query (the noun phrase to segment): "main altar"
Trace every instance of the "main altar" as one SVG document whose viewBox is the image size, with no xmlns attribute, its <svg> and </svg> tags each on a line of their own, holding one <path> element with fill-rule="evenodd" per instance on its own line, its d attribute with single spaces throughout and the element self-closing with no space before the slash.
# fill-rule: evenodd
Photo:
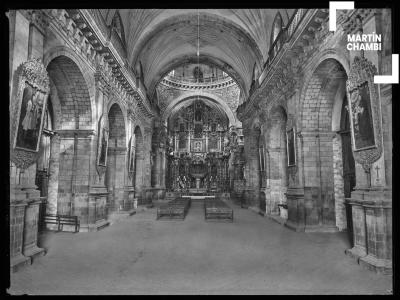
<svg viewBox="0 0 400 300">
<path fill-rule="evenodd" d="M 167 188 L 171 191 L 179 191 L 185 194 L 207 194 L 215 192 L 225 192 L 229 190 L 229 164 L 231 153 L 231 137 L 232 128 L 229 127 L 229 121 L 225 113 L 217 108 L 207 104 L 200 100 L 194 100 L 187 106 L 181 108 L 170 117 L 168 124 L 168 145 L 169 145 L 167 157 Z"/>
</svg>

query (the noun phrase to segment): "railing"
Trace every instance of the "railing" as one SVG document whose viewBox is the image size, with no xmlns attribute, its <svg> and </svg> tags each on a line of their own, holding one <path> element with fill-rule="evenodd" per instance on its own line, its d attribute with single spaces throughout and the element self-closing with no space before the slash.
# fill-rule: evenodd
<svg viewBox="0 0 400 300">
<path fill-rule="evenodd" d="M 291 39 L 293 34 L 302 20 L 308 10 L 309 9 L 296 9 L 296 10 L 292 16 L 289 20 L 287 26 L 281 30 L 281 31 L 278 35 L 275 40 L 270 47 L 270 49 L 268 53 L 268 58 L 264 66 L 265 67 L 269 65 L 271 63 L 285 43 Z"/>
<path fill-rule="evenodd" d="M 86 9 L 96 22 L 97 25 L 101 32 L 103 33 L 104 37 L 108 38 L 110 34 L 110 27 L 106 25 L 106 24 L 98 9 Z M 111 31 L 111 42 L 117 51 L 120 56 L 126 58 L 126 51 L 122 41 L 118 35 L 115 31 Z"/>
<path fill-rule="evenodd" d="M 217 89 L 224 88 L 232 85 L 237 83 L 232 79 L 232 78 L 228 76 L 221 79 L 217 81 L 205 82 L 200 82 L 198 83 L 195 81 L 192 82 L 185 79 L 180 81 L 179 77 L 169 76 L 167 74 L 167 76 L 163 78 L 162 83 L 166 85 L 171 86 L 175 88 L 188 89 L 206 89 L 204 90 L 211 89 Z"/>
<path fill-rule="evenodd" d="M 205 83 L 216 83 L 216 82 L 229 80 L 230 78 L 228 75 L 224 76 L 211 76 L 200 79 L 202 80 L 197 80 L 197 78 L 193 77 L 174 76 L 168 75 L 165 77 L 169 80 L 177 82 L 181 82 L 200 83 L 198 84 Z"/>
</svg>

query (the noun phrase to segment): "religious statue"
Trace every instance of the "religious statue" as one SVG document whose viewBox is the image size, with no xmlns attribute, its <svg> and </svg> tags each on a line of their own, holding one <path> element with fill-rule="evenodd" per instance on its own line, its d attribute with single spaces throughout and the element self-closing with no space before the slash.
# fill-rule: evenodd
<svg viewBox="0 0 400 300">
<path fill-rule="evenodd" d="M 229 137 L 227 136 L 225 136 L 224 139 L 224 146 L 225 148 L 229 147 L 230 143 Z"/>
<path fill-rule="evenodd" d="M 194 150 L 197 152 L 200 152 L 201 150 L 201 142 L 199 141 L 198 140 L 195 144 Z"/>
</svg>

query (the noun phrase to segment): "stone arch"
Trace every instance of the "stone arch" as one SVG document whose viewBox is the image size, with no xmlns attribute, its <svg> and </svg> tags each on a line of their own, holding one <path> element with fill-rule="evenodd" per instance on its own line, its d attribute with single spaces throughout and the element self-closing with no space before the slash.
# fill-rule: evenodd
<svg viewBox="0 0 400 300">
<path fill-rule="evenodd" d="M 90 129 L 92 126 L 92 106 L 88 87 L 84 78 L 78 66 L 73 60 L 68 57 L 63 55 L 59 55 L 51 60 L 47 66 L 47 70 L 49 74 L 51 85 L 51 96 L 52 103 L 55 108 L 57 121 L 56 126 L 57 129 Z"/>
<path fill-rule="evenodd" d="M 339 130 L 342 105 L 345 97 L 345 84 L 347 77 L 347 61 L 333 52 L 329 51 L 319 57 L 317 65 L 313 65 L 312 71 L 305 81 L 300 98 L 300 118 L 298 122 L 303 141 L 303 145 L 304 185 L 305 201 L 307 205 L 306 212 L 308 225 L 337 228 L 341 230 L 346 228 L 346 220 L 343 191 L 342 143 L 340 135 L 331 130 Z"/>
<path fill-rule="evenodd" d="M 246 29 L 230 19 L 220 15 L 210 12 L 201 11 L 200 16 L 203 26 L 211 26 L 211 28 L 220 28 L 220 30 L 229 30 L 232 36 L 236 33 L 244 43 L 242 44 L 249 45 L 248 53 L 260 68 L 262 68 L 263 55 L 261 49 L 252 36 Z M 137 43 L 133 52 L 130 54 L 129 61 L 131 61 L 133 66 L 137 67 L 142 58 L 143 54 L 147 52 L 143 50 L 159 35 L 165 35 L 165 32 L 169 30 L 181 22 L 184 22 L 188 26 L 197 25 L 193 23 L 197 16 L 193 12 L 171 16 L 151 26 L 147 32 L 143 34 Z M 231 62 L 235 64 L 234 68 L 238 72 L 245 83 L 244 90 L 247 91 L 250 87 L 251 82 L 248 81 L 246 75 L 251 75 L 251 70 L 247 69 L 235 60 Z M 151 91 L 153 84 L 145 77 L 145 82 Z M 147 72 L 150 79 L 157 78 L 157 76 L 152 72 Z M 165 69 L 164 65 L 169 63 L 167 61 L 161 65 L 157 64 L 157 68 Z M 220 57 L 225 63 L 229 62 L 227 57 Z M 177 51 L 185 55 L 189 52 L 182 52 L 178 47 Z M 236 58 L 242 57 L 244 55 L 236 55 Z M 227 46 L 225 42 L 223 46 Z"/>
<path fill-rule="evenodd" d="M 122 110 L 120 106 L 116 101 L 109 106 L 108 112 L 109 132 L 109 146 L 113 145 L 112 144 L 111 140 L 113 139 L 117 141 L 115 144 L 120 147 L 125 147 L 126 145 L 126 120 Z"/>
<path fill-rule="evenodd" d="M 81 84 L 86 86 L 89 97 L 91 114 L 90 119 L 91 125 L 92 123 L 94 127 L 91 129 L 95 129 L 95 124 L 94 120 L 98 117 L 96 115 L 95 92 L 95 87 L 94 70 L 88 65 L 86 61 L 82 60 L 80 56 L 76 52 L 69 48 L 65 46 L 60 46 L 52 48 L 45 53 L 43 57 L 43 64 L 47 69 L 52 61 L 58 57 L 64 57 L 68 58 L 76 65 L 75 72 L 79 72 L 82 76 L 81 80 Z M 59 112 L 61 106 L 53 102 L 55 114 L 57 119 L 57 112 Z"/>
<path fill-rule="evenodd" d="M 129 123 L 128 121 L 127 112 L 121 104 L 116 100 L 111 100 L 107 106 L 107 115 L 109 116 L 112 109 L 114 114 L 117 111 L 119 126 L 122 126 L 122 122 L 123 122 L 124 128 L 124 135 L 125 139 L 124 140 L 126 146 L 128 142 L 127 138 L 128 134 Z M 121 133 L 119 133 L 120 137 L 122 136 Z M 110 124 L 110 120 L 108 119 L 109 124 Z"/>
<path fill-rule="evenodd" d="M 297 118 L 297 127 L 300 132 L 302 130 L 303 110 L 304 104 L 306 97 L 307 90 L 310 86 L 311 81 L 315 78 L 315 72 L 323 62 L 329 59 L 333 60 L 338 62 L 340 66 L 345 70 L 346 78 L 350 71 L 350 64 L 349 60 L 346 55 L 342 52 L 336 49 L 327 49 L 318 55 L 314 57 L 308 65 L 304 72 L 305 76 L 299 95 L 298 100 L 297 107 L 296 111 L 300 112 L 300 118 Z"/>
<path fill-rule="evenodd" d="M 54 50 L 45 55 L 45 64 L 50 80 L 50 92 L 49 99 L 54 111 L 54 130 L 60 135 L 52 136 L 51 143 L 50 166 L 47 213 L 54 213 L 76 215 L 83 218 L 84 223 L 87 216 L 85 209 L 88 195 L 90 156 L 91 139 L 84 133 L 93 128 L 93 115 L 92 96 L 87 81 L 87 74 L 82 72 L 81 65 L 74 55 L 65 49 L 58 52 Z"/>
<path fill-rule="evenodd" d="M 162 115 L 162 119 L 165 120 L 170 116 L 174 108 L 175 108 L 184 101 L 198 96 L 209 101 L 217 104 L 226 114 L 230 122 L 230 126 L 237 125 L 238 120 L 226 102 L 217 96 L 210 93 L 205 92 L 201 91 L 195 91 L 193 92 L 185 93 L 185 94 L 171 101 L 164 111 Z"/>
</svg>

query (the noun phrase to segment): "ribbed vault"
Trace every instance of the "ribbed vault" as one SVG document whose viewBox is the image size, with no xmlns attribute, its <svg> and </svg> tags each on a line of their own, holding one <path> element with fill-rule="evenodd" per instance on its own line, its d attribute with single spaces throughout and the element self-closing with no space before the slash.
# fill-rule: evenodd
<svg viewBox="0 0 400 300">
<path fill-rule="evenodd" d="M 200 54 L 219 63 L 218 67 L 222 69 L 238 82 L 244 93 L 248 93 L 254 73 L 259 73 L 267 58 L 273 21 L 278 10 L 282 16 L 285 25 L 292 14 L 293 9 L 200 9 Z M 137 72 L 142 74 L 146 87 L 151 95 L 157 83 L 165 74 L 185 60 L 197 59 L 197 26 L 198 22 L 196 9 L 125 9 L 119 10 L 125 30 L 127 46 L 128 60 Z M 111 20 L 116 10 L 100 10 L 107 23 Z"/>
</svg>

